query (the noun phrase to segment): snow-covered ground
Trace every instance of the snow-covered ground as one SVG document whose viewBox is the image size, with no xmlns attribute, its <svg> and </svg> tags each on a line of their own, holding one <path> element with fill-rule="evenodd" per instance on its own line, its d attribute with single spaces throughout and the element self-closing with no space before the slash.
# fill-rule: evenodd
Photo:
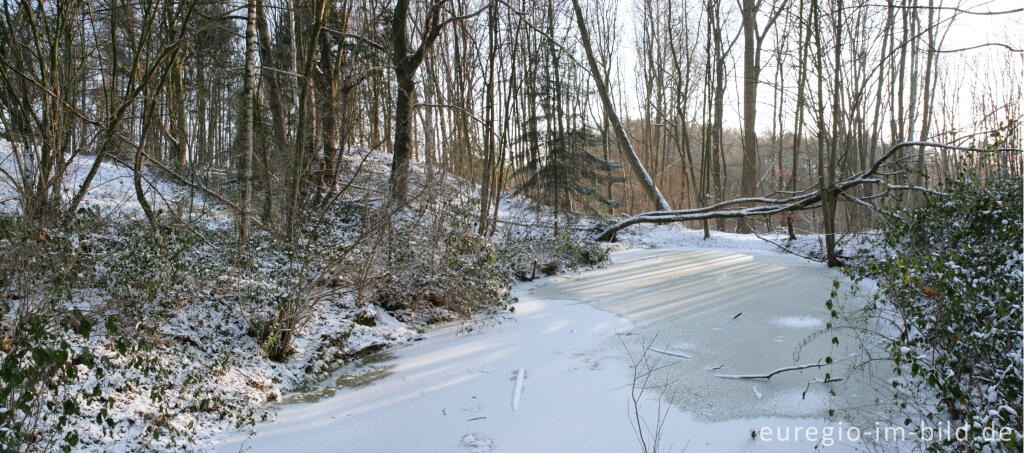
<svg viewBox="0 0 1024 453">
<path fill-rule="evenodd" d="M 198 192 L 160 177 L 146 169 L 143 173 L 142 183 L 144 194 L 154 210 L 160 210 L 181 215 L 184 221 L 210 229 L 230 227 L 232 216 L 230 212 L 214 204 L 206 203 Z M 136 198 L 132 169 L 108 159 L 101 164 L 79 208 L 96 210 L 102 217 L 144 219 L 144 213 Z M 0 212 L 20 212 L 16 187 L 18 176 L 18 162 L 6 142 L 0 140 L 0 206 Z M 61 192 L 63 200 L 68 203 L 77 192 L 95 162 L 95 155 L 79 155 L 69 164 Z"/>
<path fill-rule="evenodd" d="M 114 363 L 101 378 L 91 374 L 65 391 L 72 394 L 100 385 L 111 406 L 105 409 L 114 425 L 107 427 L 94 420 L 100 407 L 83 407 L 81 414 L 71 417 L 68 429 L 79 432 L 78 451 L 170 450 L 208 441 L 213 434 L 236 427 L 234 423 L 261 416 L 260 407 L 368 349 L 375 350 L 425 338 L 416 328 L 399 321 L 377 306 L 363 304 L 343 292 L 320 299 L 312 305 L 310 318 L 295 335 L 294 352 L 285 363 L 274 362 L 261 353 L 260 344 L 246 332 L 249 306 L 239 302 L 239 287 L 251 288 L 259 297 L 271 297 L 281 290 L 269 276 L 288 263 L 277 251 L 263 251 L 254 260 L 260 271 L 241 274 L 226 264 L 231 256 L 222 252 L 223 245 L 214 240 L 197 245 L 186 258 L 192 260 L 181 295 L 166 304 L 174 308 L 148 322 L 156 326 L 154 349 L 149 354 L 162 372 L 144 373 L 125 364 L 104 335 L 95 335 L 77 346 L 90 348 L 97 357 L 109 357 Z M 145 218 L 135 195 L 131 169 L 109 160 L 102 163 L 80 207 L 93 210 L 106 226 L 98 232 L 69 235 L 74 247 L 123 247 L 137 240 Z M 154 209 L 169 213 L 203 236 L 216 236 L 233 228 L 233 213 L 193 191 L 150 171 L 144 171 L 145 194 Z M 17 190 L 17 163 L 7 144 L 0 142 L 0 213 L 20 213 Z M 76 288 L 71 301 L 78 310 L 99 315 L 109 314 L 115 296 L 100 288 Z M 73 196 L 96 159 L 82 155 L 71 163 L 61 192 L 66 202 Z M 100 259 L 94 272 L 104 278 L 114 278 L 116 263 Z M 154 419 L 184 434 L 173 439 L 153 433 Z M 373 319 L 375 325 L 362 325 L 354 321 L 358 314 Z M 212 269 L 224 270 L 224 274 L 211 276 Z M 9 244 L 0 240 L 0 251 Z"/>
<path fill-rule="evenodd" d="M 824 253 L 824 236 L 817 234 L 798 234 L 796 239 L 791 241 L 785 232 L 759 234 L 737 234 L 711 230 L 709 239 L 704 239 L 703 230 L 687 228 L 682 222 L 661 225 L 640 224 L 629 227 L 618 233 L 618 242 L 614 249 L 622 251 L 637 248 L 659 248 L 729 250 L 754 254 L 775 254 L 794 255 L 823 261 Z M 859 234 L 837 235 L 837 248 L 840 255 L 851 256 L 866 252 L 875 253 L 874 249 L 869 251 L 869 239 L 874 233 L 868 232 Z"/>
<path fill-rule="evenodd" d="M 336 383 L 327 383 L 334 395 L 322 400 L 282 406 L 276 421 L 222 439 L 219 451 L 280 451 L 284 450 L 394 452 L 586 451 L 605 452 L 641 451 L 632 416 L 633 365 L 648 344 L 647 364 L 658 369 L 639 401 L 644 430 L 663 420 L 661 451 L 714 452 L 753 451 L 810 451 L 816 447 L 836 451 L 854 450 L 864 444 L 823 437 L 822 428 L 843 429 L 842 421 L 825 419 L 827 409 L 833 407 L 825 385 L 814 381 L 823 377 L 825 370 L 813 369 L 781 374 L 767 381 L 727 379 L 717 375 L 764 373 L 796 363 L 815 362 L 829 346 L 809 345 L 800 359 L 792 357 L 798 343 L 828 320 L 823 304 L 836 275 L 823 266 L 760 248 L 758 255 L 731 250 L 676 250 L 630 250 L 613 255 L 614 264 L 604 268 L 519 285 L 513 318 L 477 328 L 468 334 L 456 325 L 437 329 L 428 340 L 396 349 L 393 356 L 358 369 L 347 369 Z M 802 429 L 803 433 L 783 442 L 781 429 Z M 853 389 L 860 397 L 873 398 L 867 387 Z M 524 377 L 518 391 L 520 369 Z"/>
<path fill-rule="evenodd" d="M 225 275 L 208 287 L 199 287 L 160 324 L 155 354 L 167 372 L 159 382 L 128 369 L 112 369 L 101 384 L 114 402 L 108 411 L 116 424 L 106 433 L 90 419 L 95 409 L 86 408 L 70 425 L 81 433 L 80 449 L 97 451 L 174 448 L 145 433 L 156 413 L 170 412 L 167 425 L 186 432 L 196 448 L 235 451 L 243 445 L 257 450 L 452 451 L 636 451 L 640 446 L 630 414 L 634 357 L 650 341 L 649 364 L 659 368 L 639 402 L 645 430 L 663 418 L 663 451 L 793 451 L 794 443 L 751 438 L 751 432 L 766 426 L 823 426 L 822 412 L 831 404 L 822 385 L 807 382 L 822 375 L 817 369 L 755 382 L 722 379 L 714 374 L 760 373 L 798 362 L 790 357 L 796 343 L 827 321 L 822 305 L 834 274 L 811 262 L 783 256 L 781 246 L 750 236 L 713 232 L 710 240 L 680 225 L 636 225 L 620 233 L 613 266 L 519 285 L 514 315 L 489 322 L 442 327 L 423 335 L 376 306 L 361 304 L 346 296 L 325 298 L 314 306 L 310 321 L 296 334 L 294 354 L 283 364 L 261 356 L 257 342 L 247 335 L 233 288 L 241 282 L 254 288 L 274 286 L 253 276 Z M 232 214 L 194 191 L 146 171 L 146 197 L 155 206 L 206 232 L 232 228 Z M 117 223 L 143 221 L 143 213 L 135 197 L 131 169 L 109 161 L 102 164 L 82 205 Z M 497 232 L 534 235 L 551 219 L 520 197 L 504 196 L 498 211 L 505 229 Z M 252 438 L 247 433 L 219 434 L 234 422 L 219 410 L 242 411 L 268 403 L 281 413 L 273 423 L 258 425 Z M 357 153 L 347 157 L 368 172 L 355 182 L 372 195 L 388 170 L 386 155 Z M 309 387 L 308 381 L 365 350 L 410 343 L 341 368 L 327 383 Z M 769 239 L 803 255 L 820 255 L 821 238 L 803 235 L 795 242 L 771 235 Z M 70 198 L 95 160 L 80 155 L 70 167 L 63 194 Z M 76 304 L 87 311 L 103 312 L 109 296 L 86 287 L 75 296 Z M 16 191 L 9 178 L 0 178 L 0 212 L 18 212 Z M 451 176 L 443 186 L 452 200 L 473 198 L 472 186 Z M 9 175 L 16 169 L 10 151 L 0 148 L 0 165 Z M 112 353 L 99 335 L 88 346 L 101 356 Z M 355 314 L 372 312 L 376 326 L 356 325 Z M 280 257 L 259 256 L 258 267 L 271 269 Z M 147 395 L 153 388 L 172 389 L 156 402 Z M 417 166 L 412 182 L 426 185 L 427 174 Z M 820 440 L 798 444 L 802 450 L 824 443 Z M 593 226 L 584 219 L 575 228 Z"/>
</svg>

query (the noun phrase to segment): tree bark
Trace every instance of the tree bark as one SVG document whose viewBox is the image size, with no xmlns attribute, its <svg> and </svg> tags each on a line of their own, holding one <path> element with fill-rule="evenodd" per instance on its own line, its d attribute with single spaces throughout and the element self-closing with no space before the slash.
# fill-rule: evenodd
<svg viewBox="0 0 1024 453">
<path fill-rule="evenodd" d="M 243 103 L 242 136 L 243 153 L 240 171 L 240 180 L 242 184 L 242 196 L 239 204 L 240 210 L 238 224 L 238 240 L 241 247 L 248 243 L 252 189 L 252 164 L 254 149 L 254 141 L 253 126 L 255 95 L 255 56 L 256 0 L 248 0 L 247 5 L 247 14 L 245 36 L 245 71 Z"/>
<path fill-rule="evenodd" d="M 756 13 L 755 0 L 742 0 L 742 25 L 744 37 L 743 94 L 743 126 L 741 190 L 741 197 L 751 197 L 755 195 L 757 178 L 757 161 L 756 110 L 759 70 L 757 62 L 757 44 Z M 738 224 L 740 233 L 750 233 L 751 229 L 745 220 L 741 219 Z"/>
</svg>

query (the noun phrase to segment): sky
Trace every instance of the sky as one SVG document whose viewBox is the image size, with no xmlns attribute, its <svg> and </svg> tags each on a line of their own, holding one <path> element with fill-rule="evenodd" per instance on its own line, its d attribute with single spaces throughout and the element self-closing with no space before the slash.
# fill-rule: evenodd
<svg viewBox="0 0 1024 453">
<path fill-rule="evenodd" d="M 995 84 L 1006 83 L 999 71 L 1006 69 L 1006 57 L 1011 56 L 1011 64 L 1015 65 L 1013 72 L 1019 77 L 1024 77 L 1024 40 L 1024 11 L 1011 14 L 993 15 L 975 15 L 961 14 L 953 21 L 941 46 L 943 50 L 962 49 L 994 42 L 1007 44 L 1019 51 L 1013 52 L 1002 47 L 988 46 L 968 51 L 941 54 L 940 63 L 948 67 L 959 88 L 961 101 L 971 98 L 970 87 L 973 83 L 984 79 L 995 80 Z M 636 31 L 633 25 L 638 22 L 633 20 L 634 0 L 619 0 L 619 22 L 623 28 L 619 54 L 621 68 L 626 68 L 619 75 L 624 85 L 625 102 L 628 112 L 626 116 L 635 117 L 639 115 L 639 97 L 635 82 L 636 52 Z M 742 39 L 731 57 L 731 83 L 726 95 L 726 127 L 738 127 L 740 120 L 740 107 L 739 102 L 741 85 L 737 82 L 742 75 Z M 979 12 L 1009 11 L 1024 8 L 1024 0 L 935 0 L 936 4 Z M 770 107 L 771 91 L 762 85 L 759 94 L 758 132 L 771 129 Z M 737 6 L 729 4 L 727 0 L 722 4 L 728 4 L 732 21 L 738 21 Z M 970 109 L 970 102 L 960 102 L 961 115 L 968 116 Z M 773 77 L 768 68 L 762 76 L 762 80 L 769 80 Z M 866 0 L 871 4 L 885 5 L 885 0 Z M 731 26 L 738 29 L 738 22 Z M 685 0 L 691 4 L 696 0 Z"/>
</svg>

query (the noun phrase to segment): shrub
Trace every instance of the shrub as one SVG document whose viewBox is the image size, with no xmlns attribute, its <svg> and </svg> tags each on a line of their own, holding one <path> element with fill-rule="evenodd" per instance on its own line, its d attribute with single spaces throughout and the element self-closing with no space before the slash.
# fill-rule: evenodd
<svg viewBox="0 0 1024 453">
<path fill-rule="evenodd" d="M 156 309 L 173 299 L 189 275 L 195 275 L 200 268 L 191 265 L 189 253 L 194 245 L 194 238 L 186 231 L 177 227 L 161 226 L 156 229 L 143 229 L 141 234 L 130 230 L 138 225 L 129 224 L 115 235 L 108 247 L 115 250 L 106 261 L 106 280 L 103 284 L 111 295 L 117 308 L 133 320 L 142 319 Z"/>
<path fill-rule="evenodd" d="M 388 244 L 385 251 L 387 258 L 386 266 L 374 280 L 375 303 L 387 309 L 419 309 L 440 307 L 462 316 L 469 316 L 479 310 L 504 306 L 510 281 L 508 273 L 499 260 L 493 244 L 483 236 L 478 235 L 456 215 L 440 220 L 445 224 L 436 226 L 433 235 L 425 237 L 414 222 L 397 224 L 394 236 L 402 239 Z"/>
<path fill-rule="evenodd" d="M 920 207 L 902 210 L 882 231 L 880 246 L 889 254 L 847 271 L 856 280 L 873 277 L 879 284 L 872 307 L 879 318 L 895 312 L 896 335 L 885 337 L 897 379 L 893 380 L 894 399 L 899 408 L 924 407 L 923 413 L 906 411 L 906 424 L 913 426 L 950 421 L 953 426 L 970 426 L 970 440 L 962 443 L 950 438 L 928 445 L 929 450 L 1020 450 L 1022 431 L 1021 405 L 1022 391 L 1022 262 L 1021 177 L 990 182 L 966 177 L 947 183 L 949 197 L 928 197 Z M 986 428 L 1013 431 L 1010 442 L 987 442 L 983 435 Z"/>
<path fill-rule="evenodd" d="M 304 309 L 305 305 L 302 301 L 293 296 L 282 294 L 275 294 L 272 298 L 271 311 L 257 309 L 255 314 L 249 322 L 247 334 L 253 337 L 260 346 L 262 353 L 271 360 L 282 362 L 286 360 L 295 350 L 292 343 L 296 331 L 308 316 L 309 310 Z M 266 307 L 266 303 L 256 303 L 255 307 Z"/>
<path fill-rule="evenodd" d="M 70 387 L 90 372 L 102 376 L 109 362 L 97 359 L 84 344 L 94 332 L 98 319 L 70 306 L 72 290 L 76 283 L 78 254 L 73 244 L 67 238 L 30 227 L 12 218 L 2 218 L 0 222 L 0 255 L 7 257 L 0 262 L 0 451 L 69 450 L 79 444 L 78 432 L 68 429 L 69 418 L 79 415 L 85 405 L 101 407 L 95 416 L 98 423 L 111 423 L 106 410 L 107 401 L 98 386 L 71 392 Z M 118 332 L 118 317 L 106 318 L 104 330 L 109 334 Z M 123 338 L 111 339 L 126 351 L 130 343 Z"/>
<path fill-rule="evenodd" d="M 605 246 L 584 235 L 575 235 L 564 232 L 557 234 L 537 234 L 527 231 L 510 230 L 502 233 L 502 237 L 496 240 L 497 253 L 519 276 L 530 276 L 534 260 L 554 271 L 565 270 L 575 270 L 585 267 L 602 265 L 610 259 Z"/>
</svg>

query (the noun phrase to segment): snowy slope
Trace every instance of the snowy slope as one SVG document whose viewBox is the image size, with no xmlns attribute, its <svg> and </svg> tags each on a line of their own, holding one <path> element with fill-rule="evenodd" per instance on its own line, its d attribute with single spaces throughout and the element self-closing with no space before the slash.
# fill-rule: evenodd
<svg viewBox="0 0 1024 453">
<path fill-rule="evenodd" d="M 230 212 L 214 204 L 206 203 L 197 192 L 181 185 L 175 184 L 145 169 L 143 179 L 144 194 L 154 210 L 182 213 L 186 222 L 199 223 L 205 228 L 214 229 L 229 227 L 232 217 Z M 80 206 L 86 209 L 96 209 L 102 216 L 138 219 L 144 219 L 144 213 L 136 198 L 131 169 L 109 159 L 101 164 Z M 20 210 L 15 182 L 7 174 L 17 178 L 18 168 L 17 160 L 6 142 L 0 141 L 0 167 L 6 174 L 0 173 L 0 211 L 13 212 Z M 95 161 L 95 156 L 81 155 L 75 158 L 68 167 L 67 176 L 62 188 L 62 196 L 65 202 L 69 202 L 78 190 Z"/>
</svg>

